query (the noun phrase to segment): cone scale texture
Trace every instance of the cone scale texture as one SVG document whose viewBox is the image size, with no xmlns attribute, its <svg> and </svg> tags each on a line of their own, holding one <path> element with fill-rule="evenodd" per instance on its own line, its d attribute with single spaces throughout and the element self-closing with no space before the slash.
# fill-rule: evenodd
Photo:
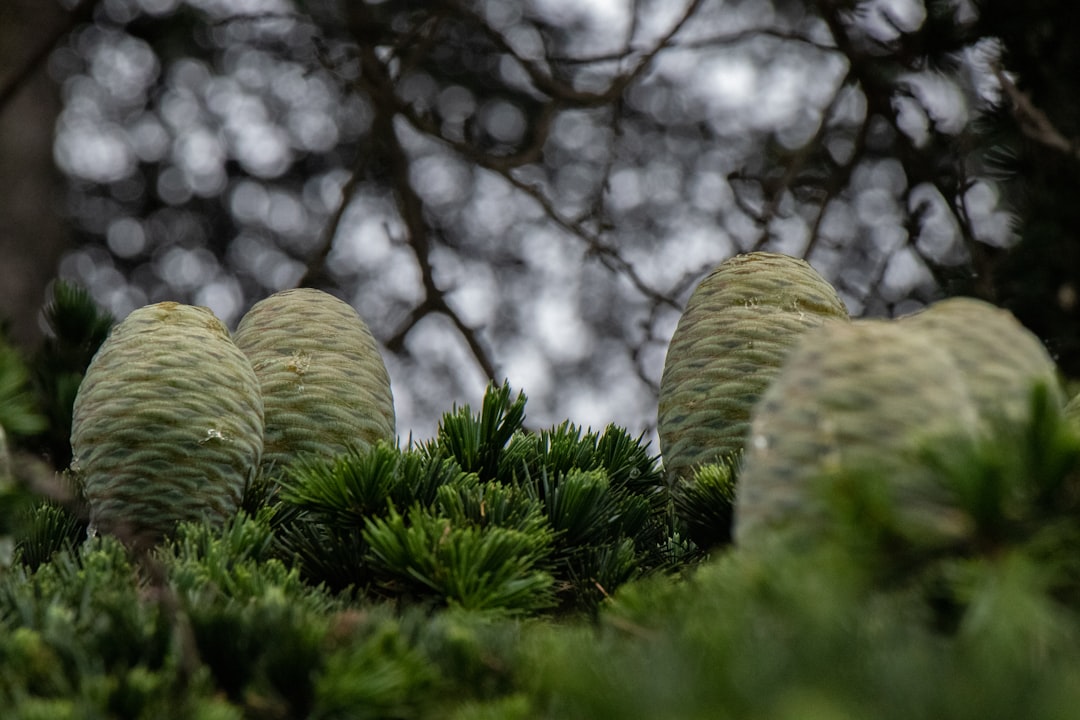
<svg viewBox="0 0 1080 720">
<path fill-rule="evenodd" d="M 793 345 L 805 331 L 831 320 L 847 321 L 849 315 L 833 287 L 803 260 L 775 253 L 759 252 L 736 256 L 720 264 L 692 293 L 669 346 L 660 386 L 658 424 L 661 453 L 670 478 L 687 480 L 700 465 L 724 460 L 743 449 L 752 407 L 771 381 Z"/>
<path fill-rule="evenodd" d="M 257 379 L 249 362 L 230 340 L 226 327 L 206 308 L 165 302 L 137 309 L 114 328 L 91 362 L 75 399 L 72 432 L 73 470 L 82 478 L 93 530 L 115 534 L 132 543 L 156 542 L 180 521 L 207 517 L 220 522 L 233 514 L 261 459 L 263 407 Z"/>
<path fill-rule="evenodd" d="M 954 297 L 934 303 L 922 311 L 901 318 L 900 322 L 915 327 L 928 334 L 951 354 L 963 374 L 980 415 L 987 420 L 1006 420 L 1010 422 L 1024 422 L 1028 416 L 1032 389 L 1035 383 L 1042 383 L 1057 403 L 1064 404 L 1064 393 L 1058 380 L 1056 364 L 1036 335 L 1028 330 L 1008 311 L 974 298 Z"/>
<path fill-rule="evenodd" d="M 848 471 L 858 473 L 872 472 L 887 483 L 900 511 L 925 526 L 927 532 L 947 531 L 951 515 L 919 453 L 933 438 L 968 436 L 976 427 L 977 412 L 962 372 L 950 354 L 931 336 L 897 322 L 863 320 L 845 324 L 832 323 L 807 332 L 755 409 L 735 505 L 735 538 L 741 544 L 753 544 L 772 528 L 796 522 L 813 523 L 819 512 L 821 479 Z"/>
<path fill-rule="evenodd" d="M 260 382 L 265 405 L 265 436 L 264 465 L 268 470 L 279 469 L 305 455 L 333 456 L 353 447 L 368 447 L 380 440 L 393 441 L 395 436 L 395 417 L 389 376 L 373 335 L 355 310 L 348 304 L 320 290 L 303 288 L 280 292 L 255 304 L 240 322 L 234 335 L 235 344 L 249 357 Z"/>
</svg>

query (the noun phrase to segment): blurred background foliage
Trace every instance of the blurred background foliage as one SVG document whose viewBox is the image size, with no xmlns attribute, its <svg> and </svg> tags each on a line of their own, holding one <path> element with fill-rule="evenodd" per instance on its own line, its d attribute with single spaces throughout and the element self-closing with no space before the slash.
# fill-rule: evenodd
<svg viewBox="0 0 1080 720">
<path fill-rule="evenodd" d="M 77 0 L 58 3 L 9 0 L 0 8 L 0 297 L 13 341 L 32 350 L 47 327 L 40 313 L 54 276 L 84 287 L 116 319 L 144 303 L 172 299 L 207 305 L 231 326 L 255 300 L 298 283 L 328 290 L 354 303 L 386 350 L 402 436 L 430 437 L 442 408 L 479 398 L 490 378 L 529 390 L 532 427 L 570 421 L 595 428 L 614 420 L 635 432 L 652 430 L 664 351 L 687 295 L 706 270 L 736 252 L 763 249 L 803 256 L 835 284 L 854 316 L 907 312 L 943 295 L 973 294 L 1008 307 L 1043 338 L 1068 376 L 1079 377 L 1080 207 L 1072 198 L 1080 172 L 1080 105 L 1075 92 L 1080 52 L 1068 36 L 1066 0 L 1042 0 L 1019 7 L 1003 0 L 519 0 Z"/>
</svg>

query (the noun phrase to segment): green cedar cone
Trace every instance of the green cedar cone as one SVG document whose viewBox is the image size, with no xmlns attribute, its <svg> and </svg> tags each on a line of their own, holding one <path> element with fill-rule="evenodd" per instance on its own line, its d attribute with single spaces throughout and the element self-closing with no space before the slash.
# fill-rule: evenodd
<svg viewBox="0 0 1080 720">
<path fill-rule="evenodd" d="M 658 431 L 665 468 L 671 480 L 689 480 L 699 466 L 733 458 L 743 447 L 752 407 L 775 376 L 790 349 L 803 332 L 830 319 L 848 320 L 848 313 L 833 287 L 804 260 L 780 254 L 757 252 L 733 257 L 719 265 L 692 293 L 668 348 L 659 394 Z"/>
<path fill-rule="evenodd" d="M 900 519 L 929 539 L 952 536 L 956 514 L 947 507 L 920 452 L 932 438 L 971 435 L 978 415 L 960 367 L 935 338 L 907 324 L 886 321 L 862 320 L 849 323 L 829 323 L 805 335 L 755 409 L 735 505 L 735 540 L 742 545 L 757 543 L 772 528 L 820 516 L 821 480 L 868 472 L 889 482 L 888 494 Z"/>
<path fill-rule="evenodd" d="M 320 290 L 302 288 L 279 292 L 255 304 L 242 319 L 233 337 L 238 347 L 248 355 L 260 382 L 266 410 L 264 466 L 284 467 L 302 454 L 316 454 L 326 457 L 340 454 L 352 447 L 368 447 L 380 440 L 395 441 L 395 416 L 389 376 L 376 343 L 366 324 L 350 305 Z"/>
<path fill-rule="evenodd" d="M 164 302 L 137 309 L 116 326 L 91 361 L 75 400 L 72 433 L 73 469 L 82 479 L 90 511 L 91 527 L 137 545 L 155 542 L 171 531 L 177 522 L 207 517 L 221 522 L 236 511 L 246 486 L 258 468 L 263 445 L 263 405 L 256 376 L 247 358 L 231 342 L 227 328 L 206 308 Z"/>
<path fill-rule="evenodd" d="M 919 312 L 902 318 L 901 322 L 915 326 L 929 335 L 950 353 L 963 373 L 980 416 L 988 420 L 1004 419 L 1010 422 L 1024 422 L 1028 417 L 1033 386 L 1040 382 L 1046 386 L 1054 401 L 1064 404 L 1064 393 L 1059 381 L 1055 363 L 1039 339 L 1022 325 L 1010 312 L 980 300 L 961 296 L 940 301 Z"/>
</svg>

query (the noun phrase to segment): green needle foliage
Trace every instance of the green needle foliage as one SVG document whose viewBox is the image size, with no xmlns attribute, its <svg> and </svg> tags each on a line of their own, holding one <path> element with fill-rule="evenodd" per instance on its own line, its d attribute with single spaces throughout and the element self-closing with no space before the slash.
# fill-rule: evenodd
<svg viewBox="0 0 1080 720">
<path fill-rule="evenodd" d="M 550 548 L 551 534 L 540 527 L 528 532 L 494 525 L 484 528 L 473 525 L 455 526 L 446 518 L 438 517 L 415 505 L 405 517 L 393 510 L 388 517 L 368 520 L 364 534 L 377 569 L 382 576 L 380 584 L 397 594 L 420 595 L 429 590 L 450 604 L 467 609 L 497 609 L 513 612 L 536 610 L 550 605 L 552 577 L 542 569 Z"/>
<path fill-rule="evenodd" d="M 0 578 L 0 662 L 6 671 L 0 674 L 0 707 L 11 708 L 29 697 L 55 702 L 54 710 L 70 712 L 77 708 L 94 716 L 153 717 L 178 717 L 175 710 L 183 705 L 186 682 L 177 671 L 179 660 L 171 641 L 172 628 L 158 604 L 144 601 L 135 568 L 117 542 L 106 537 L 80 552 L 64 551 L 32 573 L 17 566 Z"/>
<path fill-rule="evenodd" d="M 471 415 L 467 406 L 445 415 L 434 441 L 405 451 L 384 443 L 331 458 L 309 458 L 291 466 L 282 482 L 275 519 L 280 557 L 297 563 L 308 582 L 325 584 L 333 590 L 395 596 L 469 608 L 531 611 L 557 604 L 562 610 L 594 610 L 603 597 L 634 576 L 670 566 L 670 515 L 659 469 L 642 441 L 613 425 L 598 435 L 568 423 L 535 434 L 522 431 L 526 397 L 505 385 L 488 387 L 480 413 Z"/>
<path fill-rule="evenodd" d="M 87 291 L 81 287 L 59 280 L 52 285 L 52 297 L 43 312 L 48 330 L 47 337 L 34 359 L 34 379 L 42 412 L 47 420 L 48 430 L 41 439 L 41 448 L 58 468 L 66 467 L 70 460 L 70 441 L 72 408 L 77 391 L 86 369 L 97 350 L 107 337 L 114 323 L 114 318 L 98 306 Z"/>
<path fill-rule="evenodd" d="M 14 436 L 38 434 L 46 428 L 46 419 L 35 406 L 35 399 L 30 386 L 30 373 L 16 350 L 0 337 L 0 431 Z"/>
<path fill-rule="evenodd" d="M 506 481 L 524 485 L 542 501 L 556 534 L 555 560 L 561 606 L 593 611 L 614 589 L 636 575 L 666 568 L 672 564 L 672 527 L 668 495 L 655 457 L 649 455 L 642 438 L 633 439 L 624 429 L 611 424 L 602 434 L 587 432 L 569 422 L 534 434 L 517 433 L 501 458 L 500 476 Z"/>
<path fill-rule="evenodd" d="M 597 434 L 567 423 L 536 433 L 521 429 L 525 397 L 492 386 L 479 415 L 451 412 L 433 442 L 403 449 L 385 443 L 293 464 L 275 491 L 250 492 L 249 507 L 222 525 L 188 521 L 165 545 L 140 553 L 109 537 L 86 537 L 77 508 L 38 499 L 7 516 L 14 561 L 0 571 L 0 711 L 4 718 L 223 718 L 567 719 L 876 717 L 1019 718 L 1070 717 L 1080 698 L 1080 433 L 1045 387 L 1034 388 L 1026 417 L 988 421 L 981 430 L 936 439 L 920 456 L 936 483 L 934 532 L 909 507 L 919 499 L 890 493 L 886 466 L 828 468 L 806 494 L 823 509 L 814 522 L 781 530 L 752 545 L 714 544 L 706 558 L 680 535 L 688 530 L 703 549 L 718 526 L 716 509 L 731 507 L 732 467 L 708 464 L 671 497 L 645 444 L 614 425 Z"/>
<path fill-rule="evenodd" d="M 314 583 L 324 583 L 335 591 L 365 588 L 372 580 L 363 533 L 365 519 L 388 514 L 394 507 L 404 508 L 416 502 L 428 505 L 434 502 L 438 489 L 460 477 L 462 472 L 455 461 L 442 457 L 438 451 L 400 450 L 386 443 L 379 443 L 366 450 L 355 449 L 343 455 L 328 459 L 307 459 L 291 466 L 281 481 L 280 504 L 274 520 L 281 557 L 297 562 L 304 576 Z"/>
<path fill-rule="evenodd" d="M 16 557 L 31 570 L 35 570 L 60 552 L 73 550 L 76 544 L 86 536 L 86 524 L 64 507 L 53 502 L 45 501 L 37 503 L 28 510 L 18 533 L 18 541 L 15 545 Z"/>
<path fill-rule="evenodd" d="M 700 467 L 689 480 L 675 479 L 671 492 L 674 510 L 677 516 L 684 525 L 689 536 L 700 549 L 705 550 L 729 544 L 732 540 L 732 524 L 739 456 L 735 456 L 730 462 L 710 464 Z"/>
<path fill-rule="evenodd" d="M 438 427 L 435 441 L 436 446 L 454 458 L 465 472 L 476 472 L 483 480 L 496 478 L 502 452 L 515 433 L 521 429 L 525 415 L 526 396 L 521 392 L 511 401 L 511 388 L 505 383 L 500 387 L 489 385 L 484 396 L 480 413 L 475 416 L 467 404 L 444 415 Z"/>
</svg>

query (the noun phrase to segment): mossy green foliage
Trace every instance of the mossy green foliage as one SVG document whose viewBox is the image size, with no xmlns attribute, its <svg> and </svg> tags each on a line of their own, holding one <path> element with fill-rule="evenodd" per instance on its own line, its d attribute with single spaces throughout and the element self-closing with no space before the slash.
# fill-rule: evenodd
<svg viewBox="0 0 1080 720">
<path fill-rule="evenodd" d="M 921 717 L 978 718 L 1068 717 L 1080 698 L 1080 611 L 1078 551 L 1080 538 L 1080 435 L 1066 423 L 1050 391 L 1041 387 L 1032 396 L 1029 423 L 1021 433 L 1007 417 L 981 439 L 945 440 L 925 448 L 929 463 L 937 464 L 942 491 L 950 494 L 972 530 L 963 542 L 948 548 L 931 545 L 905 521 L 872 469 L 820 483 L 828 530 L 811 541 L 797 533 L 779 533 L 752 549 L 736 548 L 712 560 L 680 583 L 659 575 L 623 588 L 593 627 L 546 628 L 532 636 L 528 662 L 535 670 L 534 700 L 540 716 L 564 718 Z"/>
<path fill-rule="evenodd" d="M 43 431 L 46 426 L 46 420 L 35 405 L 35 400 L 30 387 L 30 373 L 19 353 L 0 337 L 0 433 L 15 435 L 31 435 Z"/>
<path fill-rule="evenodd" d="M 35 525 L 27 521 L 37 512 L 50 512 L 39 507 L 41 494 L 71 503 L 78 501 L 65 479 L 54 478 L 53 467 L 65 467 L 70 459 L 70 436 L 72 405 L 85 368 L 112 326 L 112 319 L 98 308 L 86 291 L 58 280 L 52 287 L 52 296 L 43 313 L 49 332 L 41 348 L 32 357 L 25 357 L 0 336 L 0 566 L 8 565 L 17 536 L 26 557 L 35 557 L 37 539 L 26 535 Z M 65 514 L 61 520 L 65 527 L 46 533 L 41 539 L 47 547 L 43 559 L 56 549 L 49 538 L 78 535 L 80 521 Z"/>
<path fill-rule="evenodd" d="M 713 463 L 701 466 L 690 479 L 671 484 L 672 505 L 688 536 L 700 549 L 708 550 L 728 544 L 732 539 L 733 512 L 736 495 L 736 480 L 741 457 L 741 452 L 724 462 Z"/>
</svg>

